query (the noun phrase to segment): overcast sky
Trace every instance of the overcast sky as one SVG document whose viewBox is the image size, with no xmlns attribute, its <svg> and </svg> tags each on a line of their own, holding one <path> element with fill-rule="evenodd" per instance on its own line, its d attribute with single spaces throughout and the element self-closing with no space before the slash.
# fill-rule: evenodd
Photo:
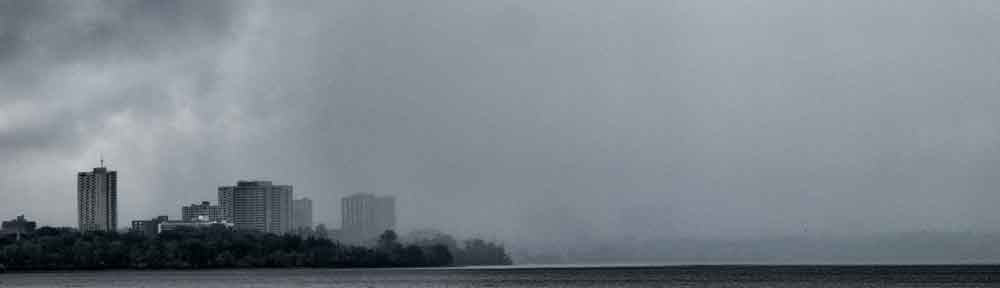
<svg viewBox="0 0 1000 288">
<path fill-rule="evenodd" d="M 462 235 L 481 235 L 510 242 L 561 242 L 594 239 L 864 234 L 885 231 L 1000 231 L 1000 148 L 1000 72 L 1000 3 L 993 1 L 597 1 L 239 1 L 24 1 L 0 2 L 0 219 L 23 214 L 46 225 L 76 226 L 76 173 L 96 167 L 102 152 L 109 168 L 119 172 L 119 224 L 164 214 L 179 218 L 180 206 L 216 198 L 216 188 L 247 178 L 294 185 L 295 195 L 313 198 L 317 220 L 339 228 L 339 198 L 359 191 L 396 196 L 402 230 L 431 227 Z"/>
</svg>

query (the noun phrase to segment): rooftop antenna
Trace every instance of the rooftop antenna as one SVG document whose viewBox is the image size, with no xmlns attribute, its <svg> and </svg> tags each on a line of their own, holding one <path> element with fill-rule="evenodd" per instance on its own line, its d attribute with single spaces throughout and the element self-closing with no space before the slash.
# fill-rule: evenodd
<svg viewBox="0 0 1000 288">
<path fill-rule="evenodd" d="M 104 165 L 103 154 L 104 153 L 100 153 L 100 167 L 102 168 L 106 167 Z"/>
</svg>

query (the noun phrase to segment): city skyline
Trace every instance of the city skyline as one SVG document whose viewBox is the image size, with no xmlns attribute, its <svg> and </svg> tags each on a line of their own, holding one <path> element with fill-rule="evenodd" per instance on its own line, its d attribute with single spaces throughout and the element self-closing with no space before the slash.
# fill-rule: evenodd
<svg viewBox="0 0 1000 288">
<path fill-rule="evenodd" d="M 23 214 L 42 225 L 79 227 L 77 180 L 68 175 L 96 167 L 101 156 L 118 175 L 117 227 L 163 214 L 181 220 L 181 206 L 216 200 L 217 186 L 247 179 L 294 185 L 296 197 L 309 197 L 315 204 L 314 222 L 336 227 L 343 222 L 339 199 L 359 192 L 396 196 L 399 230 L 437 229 L 453 235 L 485 237 L 528 248 L 596 247 L 613 241 L 705 238 L 731 240 L 788 237 L 831 239 L 926 231 L 1000 233 L 998 165 L 1000 89 L 996 83 L 1000 41 L 991 36 L 1000 24 L 997 5 L 990 1 L 680 1 L 362 1 L 271 2 L 257 1 L 14 1 L 0 3 L 0 204 L 0 214 L 8 218 Z"/>
<path fill-rule="evenodd" d="M 212 206 L 211 201 L 202 201 L 188 205 L 180 206 L 180 222 L 190 223 L 195 222 L 233 223 L 238 229 L 246 229 L 279 234 L 292 232 L 300 228 L 314 229 L 312 200 L 307 197 L 295 198 L 292 193 L 292 185 L 271 185 L 272 181 L 258 180 L 238 180 L 236 186 L 217 186 L 217 204 Z M 169 215 L 156 216 L 149 220 L 138 219 L 125 221 L 130 224 L 126 226 L 118 225 L 117 206 L 117 170 L 108 170 L 104 163 L 103 154 L 98 166 L 91 171 L 78 172 L 78 216 L 76 229 L 84 232 L 99 231 L 135 231 L 146 234 L 150 231 L 159 231 L 158 224 L 169 222 Z M 244 216 L 240 225 L 236 225 L 236 193 L 240 188 L 252 190 L 266 186 L 259 194 L 249 198 L 262 198 L 252 200 L 263 203 L 261 199 L 272 199 L 281 202 L 290 202 L 273 209 L 267 204 L 266 212 L 243 212 L 247 213 L 262 213 L 267 220 L 252 223 Z M 393 196 L 382 196 L 377 199 L 381 204 L 388 200 L 392 203 L 381 210 L 390 209 L 392 219 L 381 218 L 376 226 L 395 229 L 395 202 Z M 365 193 L 356 193 L 345 197 L 341 201 L 362 196 L 375 196 Z M 276 220 L 271 220 L 271 209 L 284 216 L 274 216 Z M 366 230 L 365 237 L 376 235 Z M 247 202 L 249 196 L 243 196 L 241 201 Z M 342 202 L 341 209 L 345 207 Z M 341 212 L 345 215 L 349 212 Z"/>
</svg>

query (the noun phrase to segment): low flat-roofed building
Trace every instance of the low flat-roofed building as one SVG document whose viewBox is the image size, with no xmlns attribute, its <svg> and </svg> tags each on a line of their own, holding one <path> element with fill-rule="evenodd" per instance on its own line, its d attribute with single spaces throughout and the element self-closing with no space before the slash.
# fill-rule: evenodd
<svg viewBox="0 0 1000 288">
<path fill-rule="evenodd" d="M 131 222 L 130 232 L 135 233 L 141 234 L 148 237 L 154 237 L 158 232 L 158 226 L 160 223 L 168 221 L 168 216 L 160 216 L 150 220 L 136 220 Z"/>
<path fill-rule="evenodd" d="M 169 231 L 176 230 L 182 228 L 190 228 L 197 229 L 211 227 L 215 225 L 219 225 L 223 226 L 227 228 L 231 228 L 235 225 L 229 222 L 217 221 L 166 221 L 159 223 L 157 233 L 161 233 L 165 231 Z"/>
</svg>

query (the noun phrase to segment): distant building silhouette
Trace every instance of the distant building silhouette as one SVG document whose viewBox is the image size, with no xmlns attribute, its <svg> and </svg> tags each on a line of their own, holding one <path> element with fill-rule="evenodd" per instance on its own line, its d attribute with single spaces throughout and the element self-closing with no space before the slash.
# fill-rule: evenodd
<svg viewBox="0 0 1000 288">
<path fill-rule="evenodd" d="M 301 228 L 309 228 L 313 227 L 313 216 L 312 203 L 311 199 L 307 198 L 293 200 L 294 225 L 296 229 Z"/>
<path fill-rule="evenodd" d="M 117 227 L 117 171 L 110 171 L 104 167 L 102 162 L 102 167 L 98 167 L 89 172 L 78 172 L 78 218 L 79 230 L 82 232 L 105 231 L 114 232 Z"/>
<path fill-rule="evenodd" d="M 33 232 L 36 228 L 36 222 L 32 221 L 28 221 L 23 215 L 21 215 L 10 221 L 3 221 L 0 231 L 0 234 L 22 234 L 29 233 Z"/>
<path fill-rule="evenodd" d="M 150 220 L 136 220 L 131 222 L 130 232 L 135 233 L 141 234 L 148 237 L 152 237 L 156 235 L 159 231 L 159 224 L 163 222 L 169 221 L 168 216 L 160 216 Z"/>
<path fill-rule="evenodd" d="M 215 205 L 211 205 L 209 201 L 204 201 L 200 204 L 194 204 L 182 207 L 182 220 L 190 222 L 193 221 L 224 221 L 223 212 L 221 206 Z"/>
<path fill-rule="evenodd" d="M 396 222 L 395 201 L 395 197 L 389 196 L 378 197 L 373 194 L 361 193 L 342 198 L 342 220 L 341 233 L 344 241 L 357 243 L 369 241 L 378 237 L 382 233 L 387 230 L 395 229 Z"/>
<path fill-rule="evenodd" d="M 218 188 L 219 202 L 222 208 L 223 220 L 233 223 L 236 229 L 243 230 L 250 230 L 280 234 L 293 231 L 293 188 L 289 185 L 273 185 L 271 181 L 238 181 L 236 186 L 222 186 Z"/>
</svg>

